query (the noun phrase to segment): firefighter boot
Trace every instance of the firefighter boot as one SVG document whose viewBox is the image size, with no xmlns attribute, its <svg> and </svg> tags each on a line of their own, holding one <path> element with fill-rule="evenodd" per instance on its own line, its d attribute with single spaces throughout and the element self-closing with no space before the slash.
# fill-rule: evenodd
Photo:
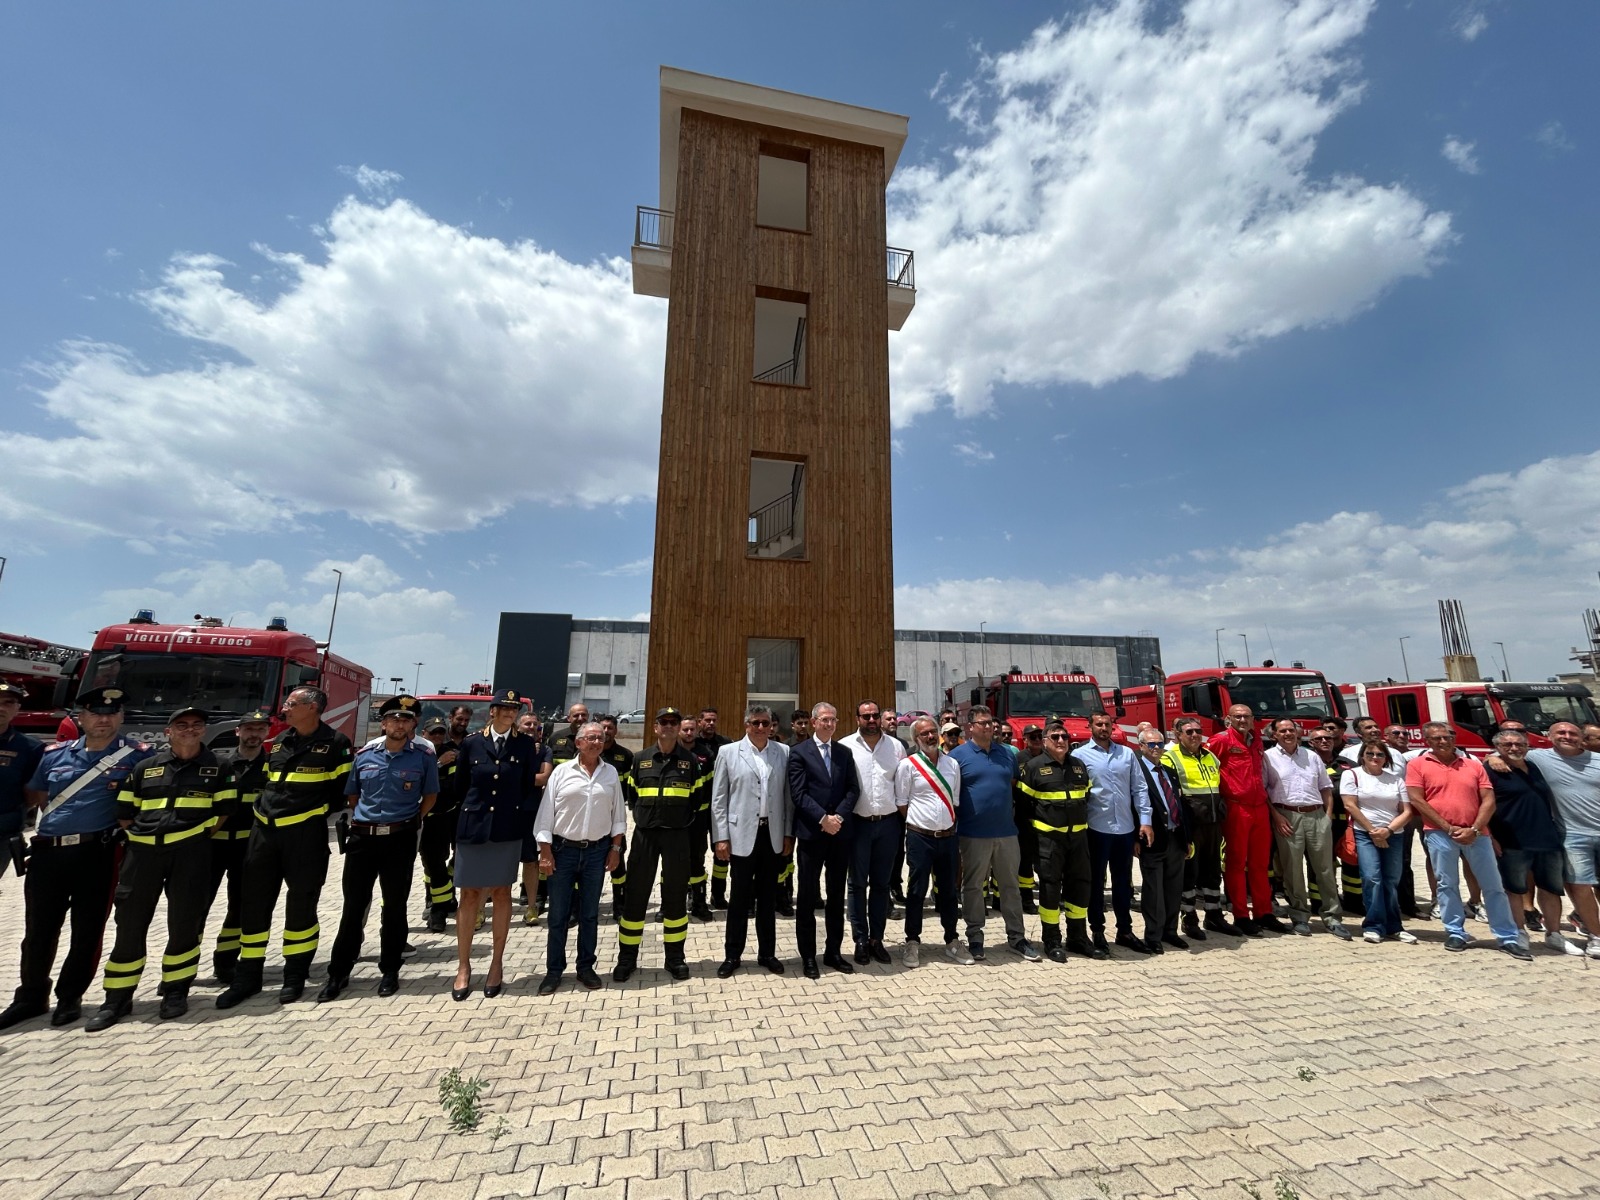
<svg viewBox="0 0 1600 1200">
<path fill-rule="evenodd" d="M 1104 959 L 1109 957 L 1108 952 L 1101 950 L 1091 940 L 1088 933 L 1086 918 L 1068 918 L 1067 919 L 1067 938 L 1066 947 L 1070 952 L 1092 958 Z"/>
<path fill-rule="evenodd" d="M 703 922 L 711 922 L 714 918 L 714 914 L 706 899 L 706 884 L 702 882 L 694 886 L 690 911 L 692 916 L 697 920 Z"/>
<path fill-rule="evenodd" d="M 1061 935 L 1059 924 L 1044 923 L 1041 927 L 1041 939 L 1046 957 L 1055 962 L 1065 962 L 1067 958 L 1066 950 L 1062 944 Z"/>
<path fill-rule="evenodd" d="M 681 981 L 689 979 L 691 973 L 686 961 L 681 943 L 675 943 L 676 948 L 668 953 L 664 965 L 668 973 L 673 979 Z"/>
<path fill-rule="evenodd" d="M 163 1021 L 185 1016 L 188 1011 L 188 987 L 175 985 L 168 988 L 163 995 L 159 1009 L 159 1016 Z"/>
<path fill-rule="evenodd" d="M 1193 940 L 1206 941 L 1206 934 L 1201 927 L 1198 915 L 1192 910 L 1183 915 L 1183 928 L 1184 936 Z"/>
<path fill-rule="evenodd" d="M 618 957 L 612 973 L 613 982 L 621 983 L 626 982 L 632 975 L 637 968 L 637 959 L 638 949 L 634 946 L 623 946 L 619 948 Z"/>
<path fill-rule="evenodd" d="M 239 955 L 237 950 L 216 952 L 213 957 L 213 973 L 216 980 L 225 986 L 231 985 L 234 979 Z"/>
</svg>

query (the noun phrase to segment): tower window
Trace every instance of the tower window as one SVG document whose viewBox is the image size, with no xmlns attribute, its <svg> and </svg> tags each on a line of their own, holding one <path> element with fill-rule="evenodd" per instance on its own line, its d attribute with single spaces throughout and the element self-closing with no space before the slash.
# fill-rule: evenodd
<svg viewBox="0 0 1600 1200">
<path fill-rule="evenodd" d="M 760 144 L 758 164 L 758 191 L 756 223 L 761 226 L 802 231 L 808 230 L 808 150 L 765 142 Z"/>
</svg>

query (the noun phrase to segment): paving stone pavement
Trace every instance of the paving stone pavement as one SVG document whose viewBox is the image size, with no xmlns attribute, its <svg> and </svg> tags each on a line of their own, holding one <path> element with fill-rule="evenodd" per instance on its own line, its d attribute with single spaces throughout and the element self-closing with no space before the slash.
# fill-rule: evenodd
<svg viewBox="0 0 1600 1200">
<path fill-rule="evenodd" d="M 778 930 L 790 973 L 780 979 L 750 966 L 727 982 L 716 979 L 723 925 L 690 925 L 691 980 L 677 984 L 661 970 L 660 925 L 647 926 L 642 970 L 628 984 L 535 997 L 547 931 L 513 925 L 505 995 L 450 1000 L 454 936 L 413 931 L 418 948 L 393 999 L 376 998 L 376 913 L 352 993 L 334 1004 L 278 1006 L 270 957 L 267 993 L 224 1015 L 210 1005 L 216 986 L 201 983 L 188 1018 L 162 1024 L 147 975 L 134 1016 L 98 1036 L 36 1020 L 0 1036 L 7 1104 L 0 1114 L 0 1200 L 94 1196 L 145 1200 L 290 1198 L 703 1197 L 1126 1197 L 1528 1197 L 1600 1195 L 1599 969 L 1537 949 L 1534 964 L 1520 964 L 1486 946 L 1446 955 L 1438 923 L 1415 922 L 1421 946 L 1343 944 L 1324 934 L 1246 942 L 1220 938 L 1154 959 L 1030 964 L 999 948 L 986 964 L 962 969 L 926 949 L 921 969 L 874 965 L 813 982 L 800 977 L 787 921 Z M 441 1115 L 436 1084 L 452 1066 L 488 1082 L 479 1131 L 452 1134 Z M 0 987 L 10 994 L 21 931 L 21 886 L 0 880 Z M 337 858 L 324 900 L 319 979 L 337 914 Z M 615 960 L 614 929 L 602 927 L 601 968 Z"/>
</svg>

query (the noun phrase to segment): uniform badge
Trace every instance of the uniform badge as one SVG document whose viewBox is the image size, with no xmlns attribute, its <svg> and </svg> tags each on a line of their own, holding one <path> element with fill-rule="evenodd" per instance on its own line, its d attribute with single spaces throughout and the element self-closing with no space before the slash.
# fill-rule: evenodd
<svg viewBox="0 0 1600 1200">
<path fill-rule="evenodd" d="M 142 778 L 147 779 L 157 779 L 164 775 L 165 771 L 164 765 L 145 769 L 142 774 Z"/>
<path fill-rule="evenodd" d="M 415 786 L 414 781 L 407 780 L 402 782 L 402 790 L 408 792 L 414 790 Z"/>
<path fill-rule="evenodd" d="M 219 768 L 215 767 L 201 767 L 199 770 L 199 775 L 204 778 L 209 777 L 216 777 L 219 773 Z"/>
<path fill-rule="evenodd" d="M 1042 776 L 1047 775 L 1051 775 L 1055 773 L 1056 768 L 1052 766 L 1053 767 L 1043 767 L 1039 769 L 1039 774 Z"/>
</svg>

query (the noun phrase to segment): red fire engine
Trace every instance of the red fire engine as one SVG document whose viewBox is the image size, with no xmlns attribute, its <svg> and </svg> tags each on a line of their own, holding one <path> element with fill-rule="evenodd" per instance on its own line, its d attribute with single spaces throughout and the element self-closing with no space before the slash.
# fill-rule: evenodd
<svg viewBox="0 0 1600 1200">
<path fill-rule="evenodd" d="M 86 651 L 52 643 L 37 638 L 0 633 L 0 681 L 23 687 L 29 695 L 17 717 L 12 723 L 16 729 L 52 741 L 59 725 L 66 714 L 66 702 L 83 663 Z"/>
<path fill-rule="evenodd" d="M 1051 716 L 1060 718 L 1074 743 L 1085 742 L 1090 738 L 1089 717 L 1106 711 L 1097 681 L 1093 675 L 1077 670 L 1066 673 L 1029 674 L 1015 668 L 994 678 L 971 677 L 945 690 L 945 703 L 955 709 L 958 722 L 964 726 L 967 713 L 974 704 L 986 705 L 997 719 L 1009 725 L 1016 745 L 1021 746 L 1023 730 L 1029 723 L 1043 725 Z"/>
<path fill-rule="evenodd" d="M 1420 726 L 1429 721 L 1446 721 L 1455 733 L 1460 751 L 1482 757 L 1492 752 L 1491 737 L 1502 721 L 1521 721 L 1526 727 L 1531 748 L 1549 747 L 1548 729 L 1558 721 L 1572 721 L 1580 725 L 1600 723 L 1600 717 L 1588 688 L 1581 683 L 1461 682 L 1442 681 L 1397 683 L 1388 681 L 1340 686 L 1355 715 L 1370 715 L 1385 725 L 1404 725 L 1409 745 L 1425 749 Z"/>
<path fill-rule="evenodd" d="M 1325 717 L 1346 715 L 1343 699 L 1320 672 L 1297 664 L 1293 667 L 1209 668 L 1168 674 L 1160 686 L 1144 686 L 1102 692 L 1103 699 L 1114 707 L 1120 729 L 1130 734 L 1145 720 L 1167 733 L 1178 719 L 1192 716 L 1200 720 L 1207 736 L 1225 729 L 1227 709 L 1236 704 L 1245 704 L 1254 712 L 1258 730 L 1266 734 L 1268 724 L 1281 717 L 1293 718 L 1306 729 L 1316 728 Z"/>
<path fill-rule="evenodd" d="M 417 696 L 421 706 L 421 717 L 418 728 L 425 728 L 428 723 L 436 719 L 448 721 L 451 713 L 457 706 L 466 705 L 472 712 L 469 729 L 476 731 L 485 727 L 489 720 L 489 703 L 495 689 L 487 681 L 471 684 L 466 693 L 445 691 Z M 531 699 L 522 698 L 523 712 L 532 711 Z"/>
<path fill-rule="evenodd" d="M 213 720 L 206 737 L 210 745 L 234 745 L 238 716 L 261 705 L 274 712 L 273 735 L 285 727 L 277 716 L 286 693 L 298 686 L 319 686 L 329 697 L 323 721 L 361 744 L 373 676 L 368 669 L 329 652 L 310 635 L 289 631 L 280 617 L 264 629 L 225 626 L 218 618 L 199 618 L 190 625 L 157 625 L 146 609 L 131 623 L 107 626 L 96 633 L 83 676 L 83 690 L 113 685 L 124 691 L 124 732 L 159 741 L 171 711 L 190 702 L 209 711 Z"/>
</svg>

